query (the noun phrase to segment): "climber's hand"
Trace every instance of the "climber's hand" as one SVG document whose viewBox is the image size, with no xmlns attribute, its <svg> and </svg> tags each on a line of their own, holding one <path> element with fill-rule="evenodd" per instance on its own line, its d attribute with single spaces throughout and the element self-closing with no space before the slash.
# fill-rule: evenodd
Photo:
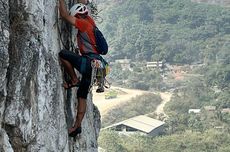
<svg viewBox="0 0 230 152">
<path fill-rule="evenodd" d="M 70 15 L 69 14 L 65 6 L 65 4 L 64 0 L 59 0 L 59 9 L 61 17 L 65 19 L 67 21 L 73 25 L 75 25 L 76 18 Z"/>
</svg>

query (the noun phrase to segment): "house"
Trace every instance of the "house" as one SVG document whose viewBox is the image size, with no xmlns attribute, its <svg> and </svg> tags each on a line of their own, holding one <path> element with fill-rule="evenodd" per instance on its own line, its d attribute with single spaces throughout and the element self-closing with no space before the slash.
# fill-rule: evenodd
<svg viewBox="0 0 230 152">
<path fill-rule="evenodd" d="M 188 113 L 191 114 L 189 113 L 199 114 L 201 111 L 201 109 L 189 109 Z"/>
<path fill-rule="evenodd" d="M 129 59 L 119 59 L 114 61 L 116 62 L 114 63 L 119 63 L 121 66 L 122 70 L 131 70 L 130 64 L 131 60 Z"/>
<path fill-rule="evenodd" d="M 225 108 L 220 111 L 223 113 L 230 113 L 230 108 Z"/>
<path fill-rule="evenodd" d="M 162 69 L 163 67 L 163 62 L 161 61 L 158 61 L 154 62 L 147 62 L 146 67 L 149 69 L 157 69 L 155 68 Z"/>
<path fill-rule="evenodd" d="M 204 110 L 207 111 L 215 111 L 216 110 L 216 106 L 204 106 Z"/>
<path fill-rule="evenodd" d="M 109 129 L 117 131 L 120 133 L 126 134 L 126 135 L 134 133 L 140 133 L 146 135 L 152 136 L 156 136 L 162 134 L 164 130 L 164 126 L 165 122 L 154 119 L 151 118 L 143 115 L 139 115 L 141 116 L 134 117 L 118 123 L 112 125 L 105 128 L 103 129 Z"/>
</svg>

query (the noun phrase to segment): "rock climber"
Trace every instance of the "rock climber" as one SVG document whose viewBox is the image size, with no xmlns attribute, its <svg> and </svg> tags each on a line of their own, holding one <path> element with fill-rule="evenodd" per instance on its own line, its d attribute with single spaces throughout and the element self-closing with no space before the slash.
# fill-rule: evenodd
<svg viewBox="0 0 230 152">
<path fill-rule="evenodd" d="M 68 50 L 62 50 L 59 54 L 60 60 L 66 71 L 71 79 L 69 82 L 64 83 L 64 88 L 69 89 L 79 85 L 77 93 L 78 102 L 77 113 L 76 119 L 73 127 L 68 129 L 69 136 L 74 137 L 78 135 L 82 132 L 81 123 L 84 117 L 86 110 L 86 106 L 87 94 L 88 94 L 91 81 L 92 70 L 91 63 L 91 58 L 87 57 L 88 53 L 89 54 L 99 55 L 94 45 L 95 43 L 95 37 L 93 31 L 93 27 L 96 26 L 94 20 L 88 15 L 88 11 L 87 6 L 81 3 L 76 3 L 78 4 L 73 5 L 69 12 L 67 11 L 64 0 L 59 0 L 59 9 L 61 17 L 66 21 L 78 29 L 77 40 L 77 44 L 79 48 L 79 53 L 75 53 Z M 74 68 L 78 70 L 82 75 L 81 82 L 78 78 L 74 70 Z"/>
</svg>

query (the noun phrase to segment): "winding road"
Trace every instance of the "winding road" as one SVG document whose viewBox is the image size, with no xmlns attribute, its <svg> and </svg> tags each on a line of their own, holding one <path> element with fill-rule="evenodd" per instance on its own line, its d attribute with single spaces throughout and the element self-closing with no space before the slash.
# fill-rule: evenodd
<svg viewBox="0 0 230 152">
<path fill-rule="evenodd" d="M 167 102 L 169 102 L 172 96 L 172 93 L 168 92 L 160 92 L 160 95 L 162 99 L 162 103 L 158 106 L 155 112 L 157 115 L 163 114 L 163 115 L 167 116 L 164 111 L 164 107 Z"/>
<path fill-rule="evenodd" d="M 142 95 L 146 93 L 153 93 L 155 92 L 143 91 L 144 90 L 129 89 L 117 87 L 113 87 L 113 86 L 109 89 L 117 90 L 120 92 L 117 97 L 118 98 L 110 99 L 105 99 L 105 94 L 106 94 L 108 90 L 107 90 L 103 93 L 96 93 L 94 89 L 93 92 L 93 102 L 98 108 L 102 117 L 102 118 L 106 115 L 108 111 L 123 103 L 133 102 L 129 99 L 135 98 L 134 97 Z M 170 99 L 172 94 L 167 92 L 159 92 L 160 95 L 163 101 L 162 102 L 157 108 L 155 112 L 158 114 L 165 114 L 163 110 L 163 108 L 168 101 L 170 101 Z"/>
</svg>

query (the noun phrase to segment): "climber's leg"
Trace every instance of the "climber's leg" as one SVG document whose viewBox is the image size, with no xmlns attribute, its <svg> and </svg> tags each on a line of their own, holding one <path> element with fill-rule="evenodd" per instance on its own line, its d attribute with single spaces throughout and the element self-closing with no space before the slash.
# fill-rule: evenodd
<svg viewBox="0 0 230 152">
<path fill-rule="evenodd" d="M 91 70 L 86 67 L 86 68 L 88 72 L 82 75 L 82 79 L 81 80 L 80 85 L 77 92 L 78 102 L 77 113 L 76 120 L 73 127 L 69 129 L 69 135 L 72 137 L 76 136 L 76 135 L 81 133 L 81 127 L 82 121 L 84 117 L 86 110 L 86 105 L 87 97 L 89 90 L 89 88 L 91 80 L 91 74 L 92 70 Z"/>
<path fill-rule="evenodd" d="M 64 84 L 64 87 L 67 88 L 65 89 L 70 88 L 77 85 L 79 81 L 75 72 L 72 65 L 71 66 L 70 62 L 61 58 L 59 59 L 61 60 L 63 67 L 64 65 L 64 67 L 66 71 L 69 75 L 71 79 L 71 82 L 68 82 Z"/>
<path fill-rule="evenodd" d="M 73 66 L 76 67 L 77 70 L 79 70 L 79 68 L 80 60 L 81 60 L 80 56 L 70 51 L 64 50 L 63 50 L 59 53 L 60 59 L 60 60 L 66 71 L 69 75 L 71 79 L 71 81 L 64 84 L 64 87 L 67 89 L 72 87 L 77 86 L 77 85 L 79 81 L 75 72 Z"/>
<path fill-rule="evenodd" d="M 81 123 L 84 117 L 86 110 L 86 99 L 82 98 L 78 98 L 77 114 L 76 119 L 74 126 L 75 127 L 73 127 L 68 130 L 69 132 L 69 134 L 74 134 L 76 137 L 76 135 L 81 133 Z"/>
</svg>

